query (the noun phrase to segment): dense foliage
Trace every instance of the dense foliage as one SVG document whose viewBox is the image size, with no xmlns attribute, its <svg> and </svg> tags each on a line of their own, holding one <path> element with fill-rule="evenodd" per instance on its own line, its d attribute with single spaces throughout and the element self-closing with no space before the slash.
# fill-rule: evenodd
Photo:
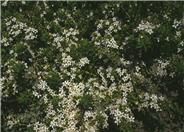
<svg viewBox="0 0 184 132">
<path fill-rule="evenodd" d="M 184 6 L 183 2 L 42 2 L 2 2 L 2 34 L 1 45 L 2 63 L 1 67 L 2 107 L 2 132 L 8 132 L 102 132 L 167 132 L 171 131 L 180 132 L 184 131 L 184 25 Z"/>
</svg>

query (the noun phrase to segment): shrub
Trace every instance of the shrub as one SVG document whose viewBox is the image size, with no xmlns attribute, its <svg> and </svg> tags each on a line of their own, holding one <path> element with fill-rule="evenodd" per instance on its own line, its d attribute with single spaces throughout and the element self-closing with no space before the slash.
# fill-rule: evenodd
<svg viewBox="0 0 184 132">
<path fill-rule="evenodd" d="M 1 79 L 2 87 L 2 131 L 55 132 L 82 132 L 111 131 L 115 132 L 140 131 L 183 131 L 184 111 L 183 97 L 184 91 L 184 45 L 183 38 L 184 34 L 183 3 L 175 2 L 69 2 L 5 2 L 2 2 L 2 75 Z"/>
</svg>

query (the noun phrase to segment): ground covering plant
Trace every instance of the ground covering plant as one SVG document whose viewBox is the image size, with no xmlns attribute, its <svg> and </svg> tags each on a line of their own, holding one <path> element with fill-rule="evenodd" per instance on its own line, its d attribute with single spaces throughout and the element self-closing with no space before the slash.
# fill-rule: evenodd
<svg viewBox="0 0 184 132">
<path fill-rule="evenodd" d="M 184 39 L 184 6 L 183 2 L 80 2 L 48 2 L 36 1 L 32 2 L 24 1 L 20 2 L 6 1 L 1 3 L 2 9 L 1 64 L 2 113 L 1 116 L 2 121 L 1 128 L 3 132 L 180 132 L 184 131 Z"/>
</svg>

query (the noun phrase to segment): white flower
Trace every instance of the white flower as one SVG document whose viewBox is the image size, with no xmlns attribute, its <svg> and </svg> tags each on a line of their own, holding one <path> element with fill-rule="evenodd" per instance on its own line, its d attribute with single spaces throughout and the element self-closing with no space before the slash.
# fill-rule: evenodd
<svg viewBox="0 0 184 132">
<path fill-rule="evenodd" d="M 83 57 L 85 58 L 81 58 L 79 64 L 78 64 L 80 68 L 84 66 L 86 65 L 84 64 L 89 64 L 89 61 L 87 57 Z"/>
</svg>

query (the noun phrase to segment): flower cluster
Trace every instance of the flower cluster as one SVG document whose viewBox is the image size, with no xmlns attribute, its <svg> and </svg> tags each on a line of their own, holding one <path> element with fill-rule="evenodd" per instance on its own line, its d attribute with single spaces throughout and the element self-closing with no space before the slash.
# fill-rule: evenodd
<svg viewBox="0 0 184 132">
<path fill-rule="evenodd" d="M 179 44 L 179 46 L 177 50 L 178 53 L 182 51 L 184 47 L 184 41 L 181 41 Z"/>
<path fill-rule="evenodd" d="M 175 18 L 173 25 L 171 26 L 174 27 L 176 29 L 181 25 L 181 21 L 177 21 Z"/>
<path fill-rule="evenodd" d="M 32 40 L 38 37 L 37 36 L 38 31 L 36 29 L 29 27 L 28 27 L 26 23 L 24 23 L 17 21 L 15 17 L 11 17 L 7 19 L 5 19 L 5 20 L 7 28 L 7 32 L 8 30 L 10 37 L 11 35 L 11 39 L 10 40 L 13 38 L 19 37 L 17 36 L 23 33 L 25 33 L 25 38 L 23 39 L 28 40 Z"/>
<path fill-rule="evenodd" d="M 119 47 L 115 39 L 112 35 L 113 34 L 114 34 L 121 30 L 121 22 L 116 19 L 118 18 L 114 17 L 112 19 L 108 20 L 101 20 L 97 21 L 97 29 L 92 35 L 92 40 L 94 44 L 98 46 L 101 45 L 109 48 L 118 49 Z"/>
<path fill-rule="evenodd" d="M 150 95 L 146 92 L 142 95 L 139 95 L 139 96 L 143 101 L 141 105 L 140 103 L 140 108 L 147 107 L 145 108 L 151 107 L 149 108 L 153 108 L 157 111 L 161 111 L 161 109 L 158 104 L 158 102 L 165 100 L 164 99 L 164 97 L 163 96 L 159 96 L 158 98 L 158 96 L 154 94 Z"/>
<path fill-rule="evenodd" d="M 141 21 L 141 22 L 137 28 L 134 30 L 137 31 L 135 32 L 144 31 L 150 34 L 150 36 L 153 32 L 153 28 L 154 29 L 160 26 L 161 25 L 154 25 L 151 23 L 147 21 L 148 22 Z"/>
<path fill-rule="evenodd" d="M 158 62 L 157 71 L 157 75 L 161 76 L 162 77 L 167 75 L 167 71 L 166 68 L 168 64 L 169 66 L 169 61 L 165 60 L 164 61 L 162 60 L 156 60 L 157 64 Z"/>
</svg>

